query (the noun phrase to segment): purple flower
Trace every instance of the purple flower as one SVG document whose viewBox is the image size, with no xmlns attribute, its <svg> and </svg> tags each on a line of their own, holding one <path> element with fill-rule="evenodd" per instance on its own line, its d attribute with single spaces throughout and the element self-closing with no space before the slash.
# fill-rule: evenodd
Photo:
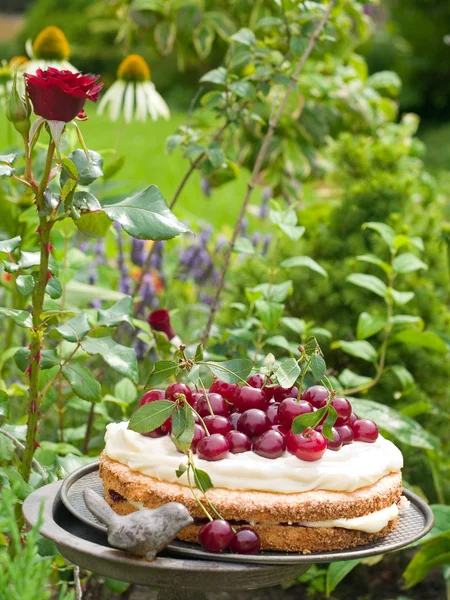
<svg viewBox="0 0 450 600">
<path fill-rule="evenodd" d="M 266 234 L 264 238 L 262 253 L 262 255 L 266 255 L 268 251 L 270 243 L 272 239 L 272 235 L 270 234 Z"/>
<path fill-rule="evenodd" d="M 145 357 L 147 349 L 147 345 L 144 341 L 137 337 L 133 343 L 133 347 L 136 353 L 137 359 L 141 360 Z"/>
<path fill-rule="evenodd" d="M 201 189 L 203 193 L 206 197 L 210 197 L 211 195 L 211 186 L 210 182 L 207 178 L 203 177 L 201 179 Z"/>
<path fill-rule="evenodd" d="M 200 302 L 201 302 L 207 305 L 211 305 L 213 300 L 212 296 L 204 292 L 200 292 L 199 297 Z"/>
<path fill-rule="evenodd" d="M 145 241 L 137 238 L 132 238 L 131 257 L 132 262 L 136 265 L 142 267 L 145 261 Z"/>
<path fill-rule="evenodd" d="M 262 196 L 262 200 L 259 213 L 259 217 L 263 219 L 267 217 L 269 210 L 269 201 L 272 197 L 273 191 L 272 193 L 272 188 L 268 186 L 266 186 L 263 190 Z"/>
</svg>

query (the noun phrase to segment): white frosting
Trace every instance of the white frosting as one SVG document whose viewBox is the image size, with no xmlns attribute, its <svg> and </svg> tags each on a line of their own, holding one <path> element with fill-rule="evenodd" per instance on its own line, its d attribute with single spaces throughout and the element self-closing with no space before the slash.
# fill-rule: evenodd
<svg viewBox="0 0 450 600">
<path fill-rule="evenodd" d="M 319 461 L 309 462 L 303 461 L 287 452 L 282 457 L 275 459 L 268 459 L 251 452 L 232 454 L 225 460 L 210 462 L 194 457 L 196 466 L 209 474 L 215 487 L 236 490 L 264 491 L 285 494 L 319 490 L 351 492 L 360 488 L 371 485 L 390 472 L 399 472 L 403 465 L 403 458 L 399 449 L 392 443 L 380 435 L 375 443 L 354 442 L 338 451 L 327 450 Z M 109 424 L 107 427 L 105 453 L 110 458 L 128 466 L 130 469 L 166 482 L 188 485 L 186 475 L 177 478 L 175 471 L 181 463 L 186 463 L 186 457 L 178 451 L 169 437 L 149 438 L 127 429 L 127 422 Z"/>
</svg>

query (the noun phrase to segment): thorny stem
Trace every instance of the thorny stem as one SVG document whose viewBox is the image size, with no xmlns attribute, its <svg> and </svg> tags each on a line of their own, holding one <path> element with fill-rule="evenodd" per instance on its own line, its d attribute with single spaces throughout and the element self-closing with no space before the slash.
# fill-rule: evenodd
<svg viewBox="0 0 450 600">
<path fill-rule="evenodd" d="M 251 177 L 233 232 L 231 240 L 226 252 L 215 294 L 212 301 L 208 321 L 203 335 L 202 342 L 205 347 L 208 340 L 218 307 L 219 302 L 230 260 L 237 239 L 239 235 L 247 207 L 254 188 L 257 184 L 258 178 L 269 148 L 270 144 L 279 121 L 285 109 L 290 95 L 298 81 L 298 78 L 319 37 L 321 32 L 324 27 L 337 0 L 331 0 L 321 19 L 317 25 L 309 40 L 308 44 L 295 69 L 283 98 L 274 117 L 270 120 L 268 129 L 256 159 L 252 172 Z"/>
<path fill-rule="evenodd" d="M 30 379 L 28 407 L 27 433 L 24 453 L 21 466 L 21 474 L 27 482 L 31 473 L 31 467 L 36 445 L 36 438 L 40 415 L 40 407 L 42 396 L 39 392 L 39 376 L 41 368 L 41 349 L 43 342 L 43 336 L 41 316 L 44 301 L 45 291 L 49 276 L 50 233 L 54 222 L 43 213 L 43 204 L 44 194 L 50 175 L 55 148 L 54 140 L 50 140 L 44 170 L 36 195 L 36 206 L 39 214 L 40 264 L 37 283 L 32 298 L 32 322 L 29 371 Z"/>
<path fill-rule="evenodd" d="M 203 151 L 191 164 L 178 186 L 170 203 L 169 208 L 172 210 L 185 186 L 192 174 L 196 169 L 199 164 L 206 156 L 206 151 Z M 138 294 L 145 276 L 150 271 L 151 260 L 156 247 L 156 243 L 154 243 L 147 256 L 143 265 L 141 272 L 132 292 L 131 296 L 134 299 Z M 223 125 L 212 138 L 211 143 L 218 141 L 227 128 L 230 123 L 231 122 L 227 119 Z M 138 314 L 142 307 L 142 302 L 140 302 L 134 310 L 134 315 Z"/>
</svg>

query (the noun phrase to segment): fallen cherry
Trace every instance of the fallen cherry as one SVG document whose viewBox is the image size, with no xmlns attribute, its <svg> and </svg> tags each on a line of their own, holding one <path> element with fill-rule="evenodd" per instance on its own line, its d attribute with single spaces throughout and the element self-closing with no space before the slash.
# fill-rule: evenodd
<svg viewBox="0 0 450 600">
<path fill-rule="evenodd" d="M 165 399 L 174 399 L 175 394 L 184 394 L 188 403 L 192 405 L 194 401 L 192 394 L 192 391 L 187 384 L 177 382 L 169 385 L 165 392 Z"/>
<path fill-rule="evenodd" d="M 348 425 L 345 425 L 341 426 L 335 427 L 340 436 L 342 441 L 343 445 L 347 445 L 352 443 L 354 439 L 354 437 L 353 430 Z"/>
<path fill-rule="evenodd" d="M 251 442 L 247 435 L 241 432 L 237 431 L 232 431 L 227 434 L 226 438 L 229 445 L 230 453 L 237 454 L 249 451 L 251 450 Z"/>
<path fill-rule="evenodd" d="M 378 428 L 374 421 L 367 419 L 358 419 L 353 422 L 352 428 L 354 436 L 354 440 L 368 443 L 372 443 L 376 441 L 379 435 Z"/>
<path fill-rule="evenodd" d="M 204 417 L 204 422 L 210 434 L 221 434 L 225 437 L 232 429 L 232 425 L 230 421 L 227 417 L 221 416 L 213 416 L 209 415 Z"/>
<path fill-rule="evenodd" d="M 244 433 L 253 441 L 263 433 L 270 429 L 270 422 L 266 414 L 262 411 L 258 409 L 250 409 L 244 412 L 243 412 L 238 422 L 238 430 Z"/>
<path fill-rule="evenodd" d="M 237 554 L 256 554 L 260 551 L 261 545 L 260 539 L 258 534 L 252 527 L 243 527 L 236 532 L 231 540 L 230 547 L 231 552 Z"/>
<path fill-rule="evenodd" d="M 333 406 L 336 411 L 338 416 L 335 422 L 335 426 L 341 426 L 347 423 L 349 418 L 352 413 L 352 408 L 350 402 L 346 398 L 340 397 L 335 397 L 331 402 L 331 406 Z"/>
<path fill-rule="evenodd" d="M 200 544 L 207 550 L 213 552 L 220 552 L 228 548 L 233 538 L 234 534 L 230 525 L 226 520 L 216 519 L 205 524 L 199 529 L 198 537 Z"/>
<path fill-rule="evenodd" d="M 237 384 L 232 384 L 224 382 L 220 380 L 215 380 L 211 385 L 209 389 L 210 393 L 217 393 L 230 402 L 234 401 L 233 400 L 234 394 L 237 388 L 238 388 Z"/>
<path fill-rule="evenodd" d="M 329 391 L 325 387 L 320 385 L 316 385 L 309 388 L 302 394 L 301 398 L 309 402 L 316 408 L 321 408 L 326 405 L 327 400 L 329 396 Z"/>
<path fill-rule="evenodd" d="M 270 459 L 276 459 L 284 454 L 286 447 L 285 439 L 283 435 L 277 431 L 272 429 L 265 432 L 258 438 L 255 441 L 252 448 L 255 453 L 263 457 Z"/>
<path fill-rule="evenodd" d="M 326 438 L 320 433 L 314 430 L 310 430 L 305 433 L 295 434 L 290 431 L 286 438 L 286 445 L 288 450 L 298 458 L 305 461 L 317 461 L 322 457 L 327 447 Z"/>
<path fill-rule="evenodd" d="M 139 402 L 138 406 L 140 407 L 144 405 L 157 400 L 161 400 L 165 399 L 165 391 L 163 390 L 155 389 L 147 392 L 142 396 Z"/>
<path fill-rule="evenodd" d="M 210 404 L 213 414 L 217 416 L 223 416 L 227 417 L 230 411 L 230 407 L 222 396 L 216 393 L 208 393 L 208 400 L 206 399 L 205 394 L 201 395 L 197 402 L 197 411 L 202 417 L 204 416 L 211 415 L 211 412 L 208 403 Z"/>
<path fill-rule="evenodd" d="M 283 400 L 279 406 L 278 413 L 278 420 L 281 425 L 287 429 L 291 429 L 292 423 L 295 417 L 304 414 L 313 412 L 313 406 L 309 402 L 302 400 L 298 401 L 294 398 L 287 398 Z"/>
<path fill-rule="evenodd" d="M 197 454 L 199 458 L 209 461 L 216 461 L 224 459 L 228 456 L 229 450 L 229 445 L 225 437 L 220 434 L 211 434 L 213 435 L 207 436 L 200 440 L 197 446 Z"/>
</svg>

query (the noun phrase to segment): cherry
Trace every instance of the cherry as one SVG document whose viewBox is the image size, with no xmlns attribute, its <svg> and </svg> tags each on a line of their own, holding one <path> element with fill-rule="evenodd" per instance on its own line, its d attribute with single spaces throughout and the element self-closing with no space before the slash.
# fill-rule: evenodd
<svg viewBox="0 0 450 600">
<path fill-rule="evenodd" d="M 280 425 L 276 424 L 271 426 L 271 430 L 273 430 L 279 432 L 284 438 L 288 434 L 289 430 Z"/>
<path fill-rule="evenodd" d="M 231 540 L 230 547 L 231 552 L 237 554 L 256 554 L 260 551 L 261 545 L 260 539 L 258 534 L 252 527 L 243 527 L 236 532 Z"/>
<path fill-rule="evenodd" d="M 326 387 L 320 385 L 316 385 L 309 388 L 302 394 L 301 398 L 309 402 L 316 408 L 321 408 L 326 405 L 327 400 L 329 396 L 329 393 Z"/>
<path fill-rule="evenodd" d="M 200 529 L 198 535 L 199 543 L 207 550 L 213 552 L 220 552 L 228 548 L 233 538 L 234 534 L 230 525 L 226 520 L 217 519 L 204 524 Z"/>
<path fill-rule="evenodd" d="M 331 429 L 333 436 L 333 440 L 326 438 L 327 448 L 330 450 L 337 451 L 341 449 L 343 445 L 343 442 L 339 433 L 335 427 L 332 427 Z"/>
<path fill-rule="evenodd" d="M 269 429 L 270 429 L 270 421 L 264 412 L 258 409 L 253 408 L 243 412 L 238 422 L 238 430 L 244 433 L 253 441 L 263 433 Z"/>
<path fill-rule="evenodd" d="M 191 448 L 195 453 L 198 444 L 202 438 L 203 439 L 206 435 L 206 433 L 202 425 L 195 423 L 194 426 L 194 435 L 193 439 L 191 443 Z"/>
<path fill-rule="evenodd" d="M 243 453 L 251 450 L 251 442 L 247 435 L 241 432 L 237 431 L 232 431 L 227 434 L 226 438 L 228 442 L 230 450 L 233 454 Z"/>
<path fill-rule="evenodd" d="M 234 403 L 238 410 L 242 412 L 251 409 L 256 409 L 265 410 L 267 407 L 267 402 L 263 390 L 247 386 L 243 386 L 236 391 L 234 398 Z"/>
<path fill-rule="evenodd" d="M 163 390 L 155 389 L 147 392 L 142 396 L 139 402 L 138 406 L 140 407 L 146 404 L 157 400 L 161 400 L 165 399 L 165 391 Z"/>
<path fill-rule="evenodd" d="M 233 397 L 235 392 L 238 387 L 237 384 L 232 384 L 224 382 L 220 380 L 215 380 L 211 385 L 209 389 L 210 393 L 217 393 L 230 402 L 233 402 Z"/>
<path fill-rule="evenodd" d="M 212 410 L 215 416 L 223 416 L 228 417 L 230 410 L 229 406 L 222 396 L 216 393 L 208 393 L 208 399 Z M 211 414 L 205 394 L 202 394 L 198 401 L 197 406 L 197 412 L 203 417 Z"/>
<path fill-rule="evenodd" d="M 354 439 L 354 436 L 353 431 L 348 425 L 344 425 L 342 426 L 338 426 L 337 425 L 336 430 L 339 434 L 341 438 L 342 442 L 343 445 L 347 445 L 352 443 Z"/>
<path fill-rule="evenodd" d="M 353 424 L 352 427 L 354 435 L 354 440 L 368 443 L 372 443 L 376 441 L 379 435 L 378 428 L 374 421 L 367 419 L 356 419 Z"/>
<path fill-rule="evenodd" d="M 150 432 L 140 434 L 145 437 L 156 438 L 162 437 L 166 435 L 167 435 L 167 431 L 161 427 L 159 427 L 154 430 Z"/>
<path fill-rule="evenodd" d="M 354 422 L 355 421 L 359 418 L 358 417 L 355 413 L 352 412 L 349 417 L 346 423 L 346 425 L 352 426 Z"/>
<path fill-rule="evenodd" d="M 315 461 L 320 459 L 323 455 L 327 447 L 326 439 L 322 434 L 314 430 L 308 430 L 308 436 L 302 434 L 293 434 L 291 430 L 286 437 L 286 445 L 288 450 L 298 458 L 305 461 Z"/>
<path fill-rule="evenodd" d="M 161 429 L 167 433 L 171 433 L 172 429 L 172 416 L 170 416 L 163 424 L 161 427 Z"/>
<path fill-rule="evenodd" d="M 275 402 L 271 404 L 270 404 L 267 409 L 266 414 L 269 420 L 272 425 L 279 424 L 278 413 L 279 408 L 280 404 L 276 402 Z"/>
<path fill-rule="evenodd" d="M 253 451 L 259 455 L 269 459 L 274 459 L 282 456 L 286 448 L 285 439 L 283 435 L 277 431 L 270 429 L 272 430 L 267 431 L 257 438 L 253 445 Z"/>
<path fill-rule="evenodd" d="M 192 396 L 192 391 L 189 386 L 183 383 L 176 382 L 169 385 L 165 392 L 165 398 L 170 400 L 174 399 L 175 394 L 184 394 L 188 403 L 192 405 L 194 400 Z"/>
<path fill-rule="evenodd" d="M 238 412 L 235 412 L 231 414 L 229 418 L 233 428 L 235 431 L 237 428 L 237 424 L 240 417 L 242 413 Z"/>
<path fill-rule="evenodd" d="M 252 387 L 261 389 L 263 386 L 265 382 L 265 376 L 261 373 L 255 373 L 257 374 L 250 375 L 247 380 L 247 383 Z"/>
<path fill-rule="evenodd" d="M 273 386 L 273 396 L 276 402 L 280 403 L 285 399 L 290 397 L 297 398 L 298 396 L 298 388 L 294 386 L 286 389 L 279 386 Z"/>
<path fill-rule="evenodd" d="M 229 450 L 229 445 L 225 437 L 220 434 L 211 434 L 213 435 L 207 436 L 200 440 L 197 446 L 197 455 L 202 459 L 209 461 L 216 461 L 224 459 L 228 456 Z"/>
<path fill-rule="evenodd" d="M 298 402 L 295 398 L 287 398 L 283 400 L 279 406 L 278 413 L 278 420 L 281 425 L 287 429 L 291 429 L 294 418 L 298 416 L 306 413 L 310 413 L 314 410 L 312 406 L 309 402 L 302 400 Z"/>
<path fill-rule="evenodd" d="M 226 417 L 218 415 L 216 416 L 209 415 L 209 416 L 204 417 L 204 421 L 207 428 L 210 434 L 221 434 L 225 437 L 232 429 L 232 425 L 229 419 Z"/>
<path fill-rule="evenodd" d="M 335 409 L 338 414 L 338 418 L 336 420 L 335 425 L 340 426 L 346 424 L 349 418 L 352 413 L 352 408 L 350 402 L 346 398 L 340 397 L 335 397 L 331 402 L 331 404 Z"/>
</svg>

